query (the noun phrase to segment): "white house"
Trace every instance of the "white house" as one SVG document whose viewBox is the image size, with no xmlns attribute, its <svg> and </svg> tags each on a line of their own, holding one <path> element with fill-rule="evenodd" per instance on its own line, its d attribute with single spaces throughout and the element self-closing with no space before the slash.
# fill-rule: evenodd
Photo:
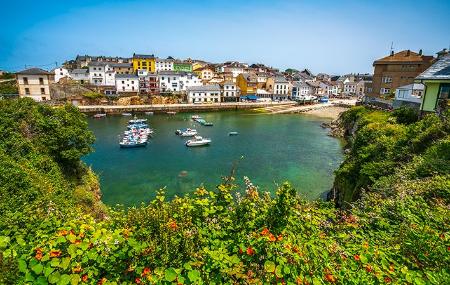
<svg viewBox="0 0 450 285">
<path fill-rule="evenodd" d="M 393 103 L 393 108 L 398 108 L 404 105 L 415 106 L 419 108 L 421 104 L 422 100 L 422 96 L 424 93 L 425 87 L 423 84 L 417 83 L 407 85 L 403 86 L 397 88 L 395 92 L 395 99 Z"/>
<path fill-rule="evenodd" d="M 188 87 L 187 90 L 187 95 L 188 103 L 195 103 L 216 102 L 220 102 L 220 98 L 221 90 L 220 85 L 214 84 L 216 85 L 205 85 Z"/>
<path fill-rule="evenodd" d="M 310 100 L 307 98 L 312 98 L 314 94 L 314 87 L 306 82 L 298 81 L 297 81 L 292 84 L 291 98 L 296 101 L 303 100 Z"/>
<path fill-rule="evenodd" d="M 157 58 L 155 62 L 155 66 L 156 72 L 163 71 L 173 71 L 173 68 L 174 60 L 169 58 L 167 59 L 163 59 Z"/>
<path fill-rule="evenodd" d="M 55 82 L 59 82 L 60 79 L 64 77 L 70 77 L 69 72 L 69 70 L 63 67 L 58 67 L 60 68 L 55 68 L 53 72 L 54 72 L 54 76 Z"/>
<path fill-rule="evenodd" d="M 96 62 L 90 62 L 88 63 L 89 75 L 89 82 L 94 85 L 105 85 L 105 71 L 106 63 L 102 62 L 98 62 L 94 61 Z"/>
<path fill-rule="evenodd" d="M 117 93 L 138 92 L 139 90 L 139 78 L 137 75 L 129 74 L 117 74 L 115 77 L 115 84 L 117 92 Z"/>
<path fill-rule="evenodd" d="M 202 85 L 201 81 L 196 74 L 188 72 L 163 71 L 162 71 L 158 73 L 159 79 L 159 87 L 161 92 L 177 92 L 186 91 L 186 88 L 196 86 Z"/>
<path fill-rule="evenodd" d="M 90 81 L 89 70 L 85 68 L 80 68 L 82 69 L 73 69 L 73 70 L 69 72 L 69 75 L 72 80 L 80 82 L 82 84 L 89 83 Z"/>
<path fill-rule="evenodd" d="M 273 88 L 273 95 L 274 95 L 273 99 L 276 100 L 285 100 L 288 98 L 289 94 L 289 81 L 287 80 L 283 77 L 277 77 L 274 79 Z"/>
<path fill-rule="evenodd" d="M 109 64 L 108 63 L 105 67 L 105 78 L 104 85 L 107 86 L 115 86 L 115 80 L 116 72 L 114 68 Z"/>
<path fill-rule="evenodd" d="M 230 81 L 227 81 L 223 83 L 222 98 L 222 102 L 234 102 L 238 100 L 239 96 L 239 91 L 235 83 Z"/>
</svg>

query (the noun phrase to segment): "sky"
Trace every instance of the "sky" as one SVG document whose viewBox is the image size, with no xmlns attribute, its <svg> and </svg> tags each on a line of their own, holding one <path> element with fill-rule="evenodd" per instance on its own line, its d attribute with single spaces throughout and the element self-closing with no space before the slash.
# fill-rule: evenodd
<svg viewBox="0 0 450 285">
<path fill-rule="evenodd" d="M 443 48 L 450 48 L 450 0 L 406 1 L 380 1 L 352 0 L 331 1 L 319 0 L 312 1 L 223 0 L 191 1 L 187 0 L 157 1 L 72 0 L 42 1 L 25 0 L 17 1 L 1 0 L 0 35 L 0 69 L 14 71 L 33 66 L 50 69 L 79 54 L 131 57 L 133 53 L 154 54 L 159 57 L 193 58 L 214 62 L 236 60 L 247 63 L 261 63 L 281 69 L 292 68 L 300 69 L 308 68 L 315 73 L 322 72 L 333 74 L 373 72 L 372 62 L 389 54 L 392 41 L 394 51 L 409 49 L 416 51 L 422 49 L 425 55 L 433 55 Z"/>
</svg>

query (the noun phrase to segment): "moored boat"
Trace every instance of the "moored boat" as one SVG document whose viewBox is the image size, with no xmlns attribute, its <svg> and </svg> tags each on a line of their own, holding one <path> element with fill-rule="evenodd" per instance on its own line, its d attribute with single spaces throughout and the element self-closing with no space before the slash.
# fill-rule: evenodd
<svg viewBox="0 0 450 285">
<path fill-rule="evenodd" d="M 93 118 L 102 118 L 106 117 L 106 113 L 101 113 L 93 115 Z"/>
<path fill-rule="evenodd" d="M 124 140 L 119 143 L 119 144 L 121 148 L 130 148 L 141 147 L 145 147 L 147 144 L 147 140 L 135 141 Z"/>
<path fill-rule="evenodd" d="M 122 113 L 122 116 L 132 116 L 132 114 L 130 113 Z"/>
<path fill-rule="evenodd" d="M 167 112 L 166 113 L 166 114 L 170 115 L 174 115 L 177 113 L 174 111 L 169 111 Z"/>
<path fill-rule="evenodd" d="M 197 135 L 197 131 L 194 129 L 186 128 L 188 129 L 176 130 L 175 134 L 180 136 L 183 137 L 191 137 Z"/>
<path fill-rule="evenodd" d="M 208 145 L 211 143 L 211 139 L 207 138 L 204 138 L 200 136 L 194 136 L 194 138 L 190 140 L 186 141 L 185 145 L 189 147 L 202 146 Z"/>
<path fill-rule="evenodd" d="M 229 136 L 234 136 L 239 135 L 239 133 L 235 131 L 230 132 L 229 133 L 228 132 Z"/>
<path fill-rule="evenodd" d="M 197 115 L 193 115 L 190 117 L 194 120 L 202 119 L 201 118 L 201 116 Z"/>
</svg>

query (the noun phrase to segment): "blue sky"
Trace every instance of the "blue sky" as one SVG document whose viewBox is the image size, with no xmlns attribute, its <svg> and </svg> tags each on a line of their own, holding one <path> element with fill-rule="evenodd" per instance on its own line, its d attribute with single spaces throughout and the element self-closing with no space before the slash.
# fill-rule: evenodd
<svg viewBox="0 0 450 285">
<path fill-rule="evenodd" d="M 388 54 L 392 40 L 396 51 L 404 49 L 423 50 L 425 54 L 432 54 L 450 45 L 450 32 L 449 25 L 450 1 L 345 1 L 267 1 L 263 0 L 155 1 L 72 0 L 46 1 L 5 1 L 1 3 L 2 10 L 0 40 L 0 68 L 13 71 L 23 69 L 25 65 L 52 68 L 55 62 L 59 64 L 80 54 L 122 56 L 131 56 L 133 52 L 154 54 L 161 57 L 196 58 L 215 62 L 237 60 L 249 63 L 260 62 L 283 69 L 290 67 L 298 69 L 308 67 L 314 72 L 325 72 L 335 74 L 354 72 L 372 72 L 372 61 Z"/>
</svg>

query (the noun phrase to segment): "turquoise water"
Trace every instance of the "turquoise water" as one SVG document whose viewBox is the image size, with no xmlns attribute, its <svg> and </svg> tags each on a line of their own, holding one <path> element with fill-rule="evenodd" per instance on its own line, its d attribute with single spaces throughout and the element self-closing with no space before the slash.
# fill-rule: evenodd
<svg viewBox="0 0 450 285">
<path fill-rule="evenodd" d="M 233 164 L 237 163 L 236 180 L 239 185 L 243 184 L 243 176 L 247 176 L 263 191 L 275 192 L 276 186 L 288 180 L 297 190 L 309 199 L 315 199 L 331 188 L 333 181 L 333 172 L 343 159 L 341 141 L 327 136 L 327 130 L 320 128 L 322 119 L 310 116 L 294 114 L 273 115 L 236 111 L 200 113 L 206 120 L 214 123 L 213 127 L 201 126 L 189 119 L 193 113 L 180 113 L 174 116 L 164 114 L 151 116 L 146 116 L 150 125 L 155 131 L 146 148 L 120 149 L 118 144 L 119 136 L 126 128 L 127 122 L 132 117 L 110 116 L 103 119 L 88 119 L 90 127 L 97 139 L 94 147 L 96 151 L 83 159 L 99 174 L 104 202 L 111 205 L 117 204 L 132 205 L 151 200 L 158 189 L 165 187 L 168 197 L 194 192 L 195 188 L 201 185 L 211 188 L 220 183 L 222 176 L 229 175 Z M 212 139 L 211 145 L 206 147 L 188 148 L 183 144 L 187 139 L 174 135 L 175 129 L 195 127 L 201 135 Z M 239 136 L 227 136 L 230 131 L 239 131 Z"/>
</svg>

